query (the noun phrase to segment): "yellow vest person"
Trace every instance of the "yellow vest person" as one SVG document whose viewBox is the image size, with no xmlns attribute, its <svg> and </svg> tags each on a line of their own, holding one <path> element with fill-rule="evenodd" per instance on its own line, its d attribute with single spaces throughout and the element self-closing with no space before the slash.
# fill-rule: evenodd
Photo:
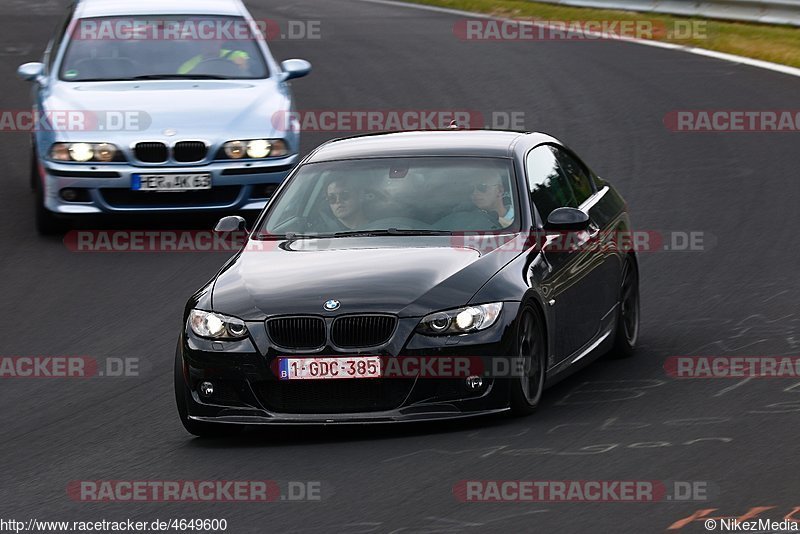
<svg viewBox="0 0 800 534">
<path fill-rule="evenodd" d="M 239 50 L 221 49 L 219 53 L 219 58 L 223 59 L 227 59 L 235 63 L 240 66 L 242 66 L 249 60 L 249 56 L 246 52 Z M 179 67 L 177 73 L 180 74 L 189 74 L 201 63 L 208 58 L 202 54 L 198 54 L 185 62 Z"/>
</svg>

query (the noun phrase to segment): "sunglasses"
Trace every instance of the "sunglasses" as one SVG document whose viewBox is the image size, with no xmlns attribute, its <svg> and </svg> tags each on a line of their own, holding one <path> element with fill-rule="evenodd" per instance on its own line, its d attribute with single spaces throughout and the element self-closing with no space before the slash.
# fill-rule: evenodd
<svg viewBox="0 0 800 534">
<path fill-rule="evenodd" d="M 500 184 L 493 184 L 482 183 L 478 184 L 475 184 L 473 189 L 479 192 L 483 193 L 487 192 L 490 187 L 499 187 Z"/>
<path fill-rule="evenodd" d="M 348 201 L 352 199 L 352 194 L 348 191 L 343 191 L 339 193 L 331 193 L 327 195 L 327 199 L 330 204 L 335 204 Z"/>
</svg>

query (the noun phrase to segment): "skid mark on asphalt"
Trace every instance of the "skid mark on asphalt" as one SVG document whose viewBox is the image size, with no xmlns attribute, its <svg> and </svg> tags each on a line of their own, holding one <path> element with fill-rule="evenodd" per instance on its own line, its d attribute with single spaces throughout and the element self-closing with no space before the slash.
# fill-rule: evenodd
<svg viewBox="0 0 800 534">
<path fill-rule="evenodd" d="M 494 526 L 498 523 L 509 520 L 531 515 L 545 513 L 549 511 L 548 509 L 536 509 L 513 514 L 508 514 L 490 518 L 483 517 L 477 520 L 468 521 L 454 519 L 446 517 L 428 516 L 424 517 L 424 522 L 398 527 L 393 527 L 383 522 L 358 522 L 323 526 L 304 529 L 287 531 L 287 534 L 294 534 L 316 532 L 344 531 L 354 534 L 363 534 L 381 532 L 392 534 L 397 533 L 418 533 L 422 534 L 451 533 L 462 532 L 466 529 Z"/>
</svg>

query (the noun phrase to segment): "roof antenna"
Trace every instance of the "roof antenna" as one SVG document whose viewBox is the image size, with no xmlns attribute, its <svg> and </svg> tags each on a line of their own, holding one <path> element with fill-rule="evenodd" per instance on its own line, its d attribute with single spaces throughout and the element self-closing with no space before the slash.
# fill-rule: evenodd
<svg viewBox="0 0 800 534">
<path fill-rule="evenodd" d="M 456 130 L 460 129 L 460 128 L 456 120 L 454 118 L 450 123 L 447 129 Z"/>
</svg>

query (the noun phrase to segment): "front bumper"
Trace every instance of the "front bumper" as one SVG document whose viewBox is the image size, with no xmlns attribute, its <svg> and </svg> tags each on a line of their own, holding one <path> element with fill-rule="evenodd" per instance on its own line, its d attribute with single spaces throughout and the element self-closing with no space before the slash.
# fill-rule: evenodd
<svg viewBox="0 0 800 534">
<path fill-rule="evenodd" d="M 109 213 L 162 212 L 201 212 L 255 210 L 262 210 L 269 199 L 270 192 L 282 182 L 299 159 L 296 154 L 283 158 L 259 162 L 220 162 L 191 166 L 136 166 L 128 164 L 81 164 L 46 162 L 39 165 L 39 171 L 45 208 L 54 213 L 67 216 Z M 207 173 L 211 175 L 212 188 L 208 190 L 180 192 L 145 192 L 131 190 L 133 174 L 186 174 Z M 67 201 L 60 195 L 63 189 L 74 189 L 80 193 L 76 201 Z"/>
<path fill-rule="evenodd" d="M 319 355 L 331 356 L 362 355 L 379 355 L 385 358 L 448 358 L 464 357 L 481 362 L 483 386 L 475 390 L 468 388 L 464 376 L 425 377 L 418 375 L 386 378 L 286 381 L 277 378 L 275 361 L 280 356 L 314 356 L 307 354 L 293 354 L 270 345 L 263 322 L 247 322 L 252 337 L 242 341 L 222 343 L 209 341 L 184 333 L 177 351 L 186 385 L 188 416 L 195 421 L 255 425 L 284 424 L 348 424 L 414 422 L 463 418 L 505 412 L 509 405 L 509 378 L 494 375 L 491 370 L 512 368 L 513 329 L 519 303 L 506 302 L 499 322 L 485 331 L 463 337 L 458 344 L 448 344 L 445 338 L 433 338 L 412 333 L 420 318 L 402 318 L 391 342 L 375 350 L 342 352 L 328 346 Z M 204 397 L 198 390 L 201 381 L 212 381 L 215 393 Z"/>
<path fill-rule="evenodd" d="M 218 416 L 214 417 L 188 416 L 193 420 L 201 422 L 244 425 L 354 425 L 421 422 L 463 419 L 502 413 L 510 411 L 509 407 L 468 411 L 464 411 L 454 406 L 441 405 L 443 406 L 429 406 L 424 410 L 420 408 L 410 408 L 381 413 L 359 414 L 341 414 L 322 416 L 310 416 L 300 417 L 295 415 L 279 414 L 242 416 Z"/>
</svg>

